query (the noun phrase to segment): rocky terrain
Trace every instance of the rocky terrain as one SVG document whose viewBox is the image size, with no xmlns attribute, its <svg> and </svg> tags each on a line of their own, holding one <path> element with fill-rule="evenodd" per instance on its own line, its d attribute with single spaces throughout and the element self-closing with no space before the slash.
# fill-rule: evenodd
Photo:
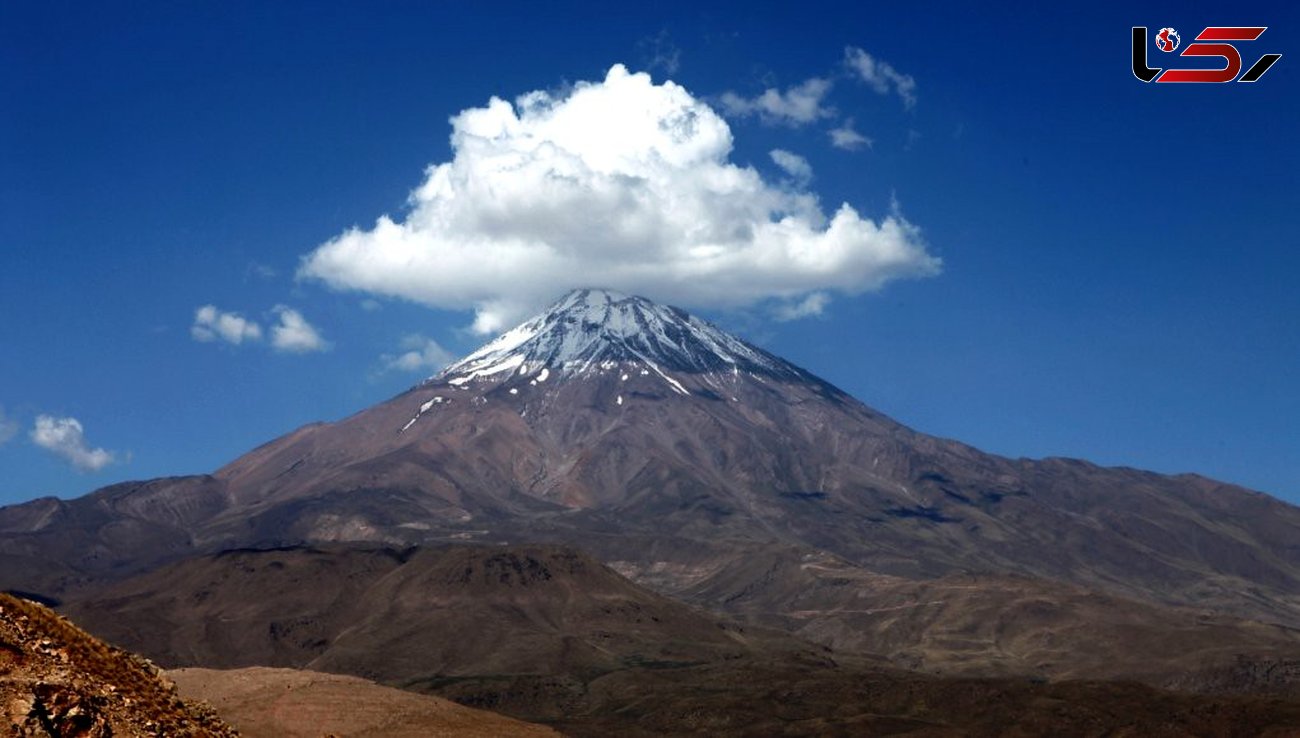
<svg viewBox="0 0 1300 738">
<path fill-rule="evenodd" d="M 112 736 L 221 738 L 239 735 L 205 704 L 185 701 L 179 697 L 174 686 L 150 662 L 108 645 L 91 636 L 42 605 L 0 593 L 0 726 L 4 735 L 59 738 L 108 738 Z"/>
</svg>

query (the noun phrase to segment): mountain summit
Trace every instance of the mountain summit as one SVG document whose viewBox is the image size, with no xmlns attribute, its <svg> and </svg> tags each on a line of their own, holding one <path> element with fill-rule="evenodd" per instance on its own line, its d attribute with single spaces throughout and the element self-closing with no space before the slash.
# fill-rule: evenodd
<svg viewBox="0 0 1300 738">
<path fill-rule="evenodd" d="M 792 381 L 813 380 L 806 372 L 679 309 L 610 290 L 575 289 L 539 315 L 510 330 L 429 380 L 461 385 L 478 380 L 500 381 L 511 378 L 544 381 L 552 375 L 571 376 L 615 371 L 650 372 L 662 378 L 675 391 L 688 395 L 688 391 L 667 372 L 721 375 L 747 374 Z"/>
</svg>

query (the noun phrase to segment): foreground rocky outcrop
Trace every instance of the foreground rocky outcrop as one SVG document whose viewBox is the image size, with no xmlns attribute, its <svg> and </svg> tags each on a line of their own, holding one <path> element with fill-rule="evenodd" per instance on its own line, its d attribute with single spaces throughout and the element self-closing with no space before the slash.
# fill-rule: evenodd
<svg viewBox="0 0 1300 738">
<path fill-rule="evenodd" d="M 173 686 L 151 662 L 103 643 L 43 606 L 8 594 L 0 594 L 0 733 L 11 736 L 65 738 L 101 738 L 146 736 L 223 738 L 239 735 L 204 704 L 182 701 Z"/>
</svg>

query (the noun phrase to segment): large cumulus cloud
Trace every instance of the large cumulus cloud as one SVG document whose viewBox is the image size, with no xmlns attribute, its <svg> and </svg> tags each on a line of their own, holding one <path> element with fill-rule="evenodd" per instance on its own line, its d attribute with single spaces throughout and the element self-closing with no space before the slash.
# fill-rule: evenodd
<svg viewBox="0 0 1300 738">
<path fill-rule="evenodd" d="M 940 261 L 926 252 L 917 228 L 895 213 L 873 221 L 845 202 L 826 216 L 815 194 L 788 180 L 769 184 L 756 169 L 731 163 L 732 135 L 727 123 L 706 104 L 672 81 L 658 84 L 617 64 L 601 82 L 579 83 L 563 94 L 531 92 L 512 103 L 493 97 L 486 107 L 467 109 L 451 119 L 453 160 L 428 167 L 425 181 L 412 194 L 405 218 L 380 217 L 372 227 L 347 230 L 303 257 L 299 275 L 340 288 L 411 300 L 439 308 L 476 310 L 475 330 L 485 333 L 499 330 L 576 285 L 608 287 L 692 307 L 745 306 L 772 299 L 788 305 L 806 304 L 809 295 L 870 291 L 891 280 L 936 274 Z"/>
</svg>

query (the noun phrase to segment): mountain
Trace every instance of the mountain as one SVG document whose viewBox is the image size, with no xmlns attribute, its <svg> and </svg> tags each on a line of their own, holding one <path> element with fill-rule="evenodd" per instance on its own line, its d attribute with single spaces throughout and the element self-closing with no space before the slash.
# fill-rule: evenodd
<svg viewBox="0 0 1300 738">
<path fill-rule="evenodd" d="M 579 290 L 408 392 L 342 420 L 309 425 L 263 445 L 209 475 L 118 484 L 73 501 L 44 499 L 0 510 L 0 586 L 64 598 L 191 556 L 237 548 L 359 542 L 394 547 L 452 542 L 569 544 L 580 546 L 641 585 L 758 623 L 788 627 L 826 643 L 894 655 L 903 664 L 1090 676 L 1061 669 L 1097 630 L 1078 629 L 1080 611 L 1142 621 L 1129 634 L 1149 632 L 1163 622 L 1186 624 L 1208 660 L 1292 655 L 1300 620 L 1300 510 L 1263 494 L 1192 475 L 1169 476 L 1066 459 L 1008 459 L 908 429 L 812 374 L 680 310 L 605 290 Z M 971 626 L 954 616 L 933 620 L 926 615 L 933 597 L 955 602 L 975 590 L 986 612 L 1018 602 L 1014 644 L 995 634 L 934 640 L 930 635 Z M 894 627 L 872 613 L 893 607 L 934 628 Z"/>
<path fill-rule="evenodd" d="M 0 593 L 0 728 L 6 735 L 56 738 L 76 736 L 87 738 L 162 736 L 217 738 L 239 735 L 202 703 L 183 702 L 170 682 L 149 662 L 100 641 L 38 603 Z"/>
</svg>

